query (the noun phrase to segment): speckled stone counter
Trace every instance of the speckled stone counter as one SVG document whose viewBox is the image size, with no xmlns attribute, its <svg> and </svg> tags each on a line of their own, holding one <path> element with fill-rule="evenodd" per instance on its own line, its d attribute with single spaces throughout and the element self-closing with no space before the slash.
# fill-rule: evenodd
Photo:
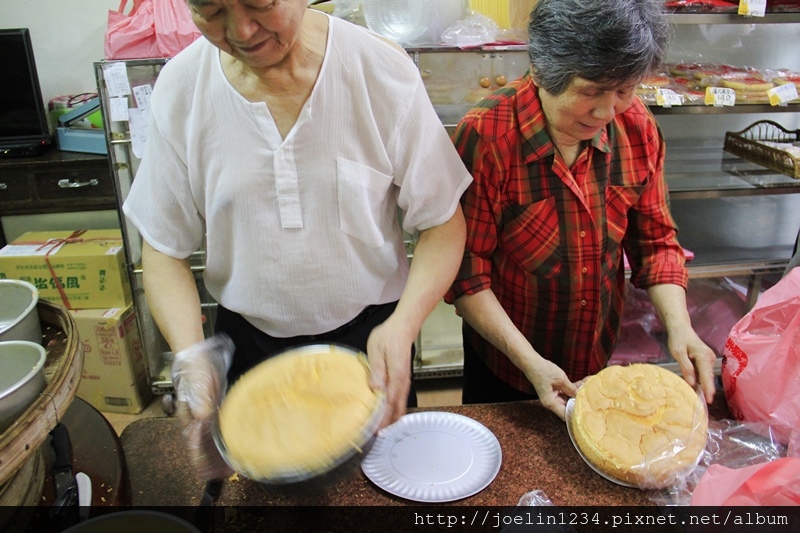
<svg viewBox="0 0 800 533">
<path fill-rule="evenodd" d="M 447 407 L 417 410 L 454 412 L 469 417 L 481 423 L 494 433 L 502 448 L 502 465 L 494 481 L 478 494 L 447 505 L 494 506 L 515 506 L 523 494 L 536 489 L 542 490 L 557 506 L 644 506 L 653 505 L 643 491 L 617 485 L 601 477 L 585 464 L 572 445 L 565 423 L 535 402 L 510 403 Z M 121 439 L 129 470 L 134 506 L 194 506 L 199 504 L 205 486 L 196 476 L 186 453 L 179 420 L 175 418 L 153 418 L 134 422 L 123 431 Z M 269 505 L 325 505 L 338 506 L 371 505 L 381 506 L 410 505 L 415 503 L 386 493 L 368 480 L 358 468 L 354 469 L 319 492 L 291 495 L 269 493 L 253 482 L 237 476 L 225 481 L 217 504 L 224 506 Z M 709 410 L 711 419 L 718 420 L 730 418 L 723 396 L 720 392 Z"/>
</svg>

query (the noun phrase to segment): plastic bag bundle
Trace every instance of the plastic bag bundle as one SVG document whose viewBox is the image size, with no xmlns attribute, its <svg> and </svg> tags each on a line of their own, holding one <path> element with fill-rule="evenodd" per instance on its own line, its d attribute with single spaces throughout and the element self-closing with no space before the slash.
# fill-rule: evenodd
<svg viewBox="0 0 800 533">
<path fill-rule="evenodd" d="M 661 490 L 649 491 L 648 498 L 655 504 L 662 507 L 687 506 L 693 503 L 693 494 L 709 470 L 713 468 L 711 476 L 716 476 L 723 471 L 736 471 L 755 466 L 761 466 L 786 456 L 786 448 L 777 441 L 770 427 L 760 423 L 746 423 L 727 419 L 714 422 L 713 427 L 709 427 L 707 444 L 694 471 L 674 485 Z"/>
<path fill-rule="evenodd" d="M 152 0 L 134 0 L 129 13 L 124 13 L 128 0 L 121 0 L 118 10 L 109 10 L 104 48 L 106 58 L 115 60 L 126 59 L 160 57 L 155 35 L 153 8 Z"/>
<path fill-rule="evenodd" d="M 786 457 L 773 461 L 738 469 L 733 469 L 718 465 L 712 465 L 706 472 L 696 487 L 692 496 L 691 504 L 698 506 L 800 506 L 800 457 Z"/>
<path fill-rule="evenodd" d="M 191 13 L 185 0 L 133 0 L 130 11 L 126 14 L 127 0 L 121 0 L 119 7 L 116 11 L 109 9 L 104 48 L 106 58 L 115 60 L 170 57 L 177 54 L 201 35 L 192 20 Z"/>
<path fill-rule="evenodd" d="M 159 51 L 163 57 L 172 57 L 196 40 L 201 34 L 193 22 L 190 10 L 185 0 L 154 0 L 154 22 L 156 41 Z"/>
<path fill-rule="evenodd" d="M 737 420 L 767 423 L 774 431 L 782 444 L 788 444 L 792 438 L 797 440 L 800 426 L 800 396 L 797 392 L 800 387 L 800 268 L 796 268 L 762 295 L 752 310 L 737 323 L 731 331 L 724 350 L 721 376 L 729 409 Z"/>
</svg>

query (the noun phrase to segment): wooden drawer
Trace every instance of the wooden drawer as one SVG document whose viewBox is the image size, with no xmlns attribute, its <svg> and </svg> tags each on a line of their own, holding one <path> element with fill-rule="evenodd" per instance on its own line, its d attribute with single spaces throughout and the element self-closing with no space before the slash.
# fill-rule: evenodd
<svg viewBox="0 0 800 533">
<path fill-rule="evenodd" d="M 113 178 L 106 158 L 87 154 L 59 153 L 50 153 L 43 158 L 24 158 L 0 162 L 0 215 L 36 214 L 105 209 L 117 209 L 117 204 Z"/>
<path fill-rule="evenodd" d="M 4 172 L 0 173 L 0 209 L 16 204 L 30 202 L 32 194 L 28 181 L 26 173 L 22 172 L 13 171 L 9 172 Z"/>
<path fill-rule="evenodd" d="M 69 202 L 78 200 L 83 201 L 98 201 L 109 200 L 114 201 L 115 196 L 112 178 L 108 167 L 101 168 L 76 168 L 41 171 L 34 172 L 32 176 L 37 198 L 44 202 L 60 201 Z"/>
</svg>

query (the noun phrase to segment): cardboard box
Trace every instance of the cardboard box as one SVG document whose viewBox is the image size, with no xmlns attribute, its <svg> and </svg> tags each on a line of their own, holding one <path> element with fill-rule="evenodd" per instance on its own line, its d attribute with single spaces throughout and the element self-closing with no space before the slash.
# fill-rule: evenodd
<svg viewBox="0 0 800 533">
<path fill-rule="evenodd" d="M 120 229 L 107 230 L 27 232 L 0 250 L 0 278 L 18 279 L 30 282 L 39 290 L 39 297 L 49 302 L 63 305 L 69 309 L 105 309 L 113 307 L 125 308 L 132 304 L 130 280 L 127 272 L 122 238 Z M 63 289 L 63 297 L 59 290 L 56 278 Z"/>
<path fill-rule="evenodd" d="M 153 396 L 148 380 L 148 373 L 133 306 L 123 308 L 74 310 L 70 312 L 75 320 L 84 358 L 82 378 L 76 394 L 102 412 L 139 414 Z"/>
</svg>

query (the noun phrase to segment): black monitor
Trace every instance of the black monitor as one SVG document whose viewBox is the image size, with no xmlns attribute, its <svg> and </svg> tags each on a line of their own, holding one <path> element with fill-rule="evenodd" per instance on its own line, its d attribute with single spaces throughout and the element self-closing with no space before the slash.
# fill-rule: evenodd
<svg viewBox="0 0 800 533">
<path fill-rule="evenodd" d="M 34 156 L 44 152 L 50 145 L 52 141 L 35 63 L 29 31 L 26 27 L 19 29 L 0 29 L 0 157 Z"/>
</svg>

